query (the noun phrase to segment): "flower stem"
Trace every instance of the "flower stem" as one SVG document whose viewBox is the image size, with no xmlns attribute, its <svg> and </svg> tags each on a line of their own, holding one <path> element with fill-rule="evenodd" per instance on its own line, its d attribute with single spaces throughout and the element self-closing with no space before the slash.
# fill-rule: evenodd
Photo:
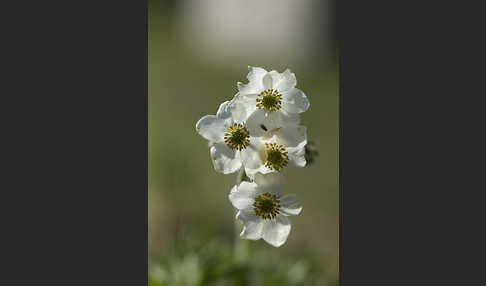
<svg viewBox="0 0 486 286">
<path fill-rule="evenodd" d="M 242 224 L 239 220 L 235 219 L 234 222 L 234 258 L 236 263 L 243 263 L 249 260 L 250 248 L 250 243 L 248 240 L 240 238 L 240 233 L 242 228 Z M 245 172 L 243 166 L 238 173 L 236 183 L 237 185 L 244 181 L 250 181 Z M 237 211 L 236 209 L 235 216 L 236 216 Z"/>
</svg>

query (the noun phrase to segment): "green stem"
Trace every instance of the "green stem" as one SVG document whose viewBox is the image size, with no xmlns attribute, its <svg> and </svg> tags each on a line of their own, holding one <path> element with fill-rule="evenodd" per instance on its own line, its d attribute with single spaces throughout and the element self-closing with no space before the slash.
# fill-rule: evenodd
<svg viewBox="0 0 486 286">
<path fill-rule="evenodd" d="M 234 257 L 236 263 L 243 263 L 249 260 L 250 247 L 250 243 L 248 240 L 240 238 L 241 230 L 243 226 L 241 222 L 235 219 L 234 222 Z M 243 166 L 238 173 L 236 183 L 237 185 L 244 181 L 250 181 L 245 172 Z M 236 216 L 237 211 L 236 209 L 235 216 Z"/>
</svg>

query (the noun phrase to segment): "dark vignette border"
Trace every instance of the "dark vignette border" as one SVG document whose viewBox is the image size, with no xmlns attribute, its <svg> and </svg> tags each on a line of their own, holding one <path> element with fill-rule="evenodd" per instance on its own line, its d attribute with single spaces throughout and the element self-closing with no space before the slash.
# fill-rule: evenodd
<svg viewBox="0 0 486 286">
<path fill-rule="evenodd" d="M 88 1 L 78 2 L 52 1 L 25 1 L 2 4 L 2 20 L 8 31 L 2 34 L 2 46 L 7 49 L 2 65 L 8 72 L 2 86 L 10 90 L 2 93 L 5 100 L 1 107 L 9 107 L 2 114 L 9 123 L 2 135 L 2 141 L 11 145 L 2 160 L 8 171 L 2 177 L 2 211 L 7 222 L 2 225 L 2 258 L 5 267 L 0 278 L 2 285 L 147 285 L 147 189 L 148 74 L 147 1 Z"/>
<path fill-rule="evenodd" d="M 470 243 L 479 236 L 469 233 L 480 225 L 475 210 L 480 209 L 469 192 L 481 189 L 473 180 L 479 169 L 472 169 L 468 161 L 477 158 L 475 133 L 485 127 L 472 125 L 478 122 L 477 115 L 483 114 L 471 100 L 482 88 L 473 87 L 478 75 L 476 69 L 471 70 L 468 64 L 477 63 L 477 58 L 471 55 L 476 46 L 470 29 L 484 27 L 475 23 L 474 12 L 462 10 L 467 6 L 442 4 L 437 14 L 437 4 L 425 2 L 355 1 L 349 2 L 337 1 L 337 32 L 340 49 L 340 139 L 339 171 L 340 191 L 340 285 L 458 285 L 475 284 L 485 278 L 473 278 L 478 265 L 466 256 L 477 253 L 477 245 Z"/>
</svg>

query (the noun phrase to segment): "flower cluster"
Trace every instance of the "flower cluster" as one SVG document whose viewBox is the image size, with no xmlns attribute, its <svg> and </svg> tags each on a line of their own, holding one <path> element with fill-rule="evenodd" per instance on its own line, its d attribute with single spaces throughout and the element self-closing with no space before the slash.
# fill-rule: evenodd
<svg viewBox="0 0 486 286">
<path fill-rule="evenodd" d="M 307 141 L 306 128 L 300 125 L 300 114 L 309 108 L 309 101 L 304 93 L 296 87 L 296 76 L 287 69 L 282 74 L 274 70 L 269 72 L 260 67 L 249 67 L 248 84 L 238 83 L 238 92 L 232 99 L 221 104 L 216 114 L 203 116 L 196 124 L 196 129 L 200 135 L 209 141 L 210 154 L 215 170 L 224 174 L 239 172 L 239 178 L 229 195 L 230 201 L 237 210 L 236 218 L 242 221 L 244 226 L 240 236 L 246 239 L 257 240 L 262 238 L 271 245 L 278 247 L 285 243 L 291 228 L 288 216 L 298 215 L 303 208 L 295 201 L 295 195 L 282 195 L 283 184 L 282 177 L 289 165 L 303 168 L 306 164 L 306 148 Z M 248 179 L 242 181 L 241 176 Z"/>
</svg>

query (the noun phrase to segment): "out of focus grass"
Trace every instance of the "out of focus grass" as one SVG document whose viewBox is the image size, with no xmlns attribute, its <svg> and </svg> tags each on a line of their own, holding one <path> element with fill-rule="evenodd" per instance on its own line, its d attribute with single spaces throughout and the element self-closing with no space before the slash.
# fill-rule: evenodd
<svg viewBox="0 0 486 286">
<path fill-rule="evenodd" d="M 221 67 L 207 62 L 197 51 L 197 47 L 183 44 L 173 24 L 174 16 L 149 3 L 149 93 L 149 249 L 151 285 L 335 285 L 338 275 L 338 73 L 337 57 L 330 55 L 315 58 L 312 65 L 295 62 L 286 62 L 285 58 L 279 63 L 253 63 L 250 58 L 248 64 L 282 71 L 289 66 L 296 74 L 299 88 L 306 93 L 311 103 L 310 109 L 302 115 L 302 123 L 307 127 L 309 139 L 315 142 L 319 155 L 314 165 L 301 169 L 293 168 L 288 173 L 285 193 L 295 193 L 304 207 L 300 216 L 292 217 L 292 230 L 286 245 L 276 249 L 261 241 L 251 242 L 252 248 L 250 260 L 244 263 L 235 263 L 232 251 L 234 211 L 228 199 L 228 194 L 237 177 L 215 173 L 210 160 L 207 142 L 195 132 L 195 122 L 205 114 L 214 114 L 222 102 L 230 99 L 236 92 L 236 81 L 246 81 L 247 66 Z M 303 280 L 293 281 L 287 273 L 305 273 Z M 200 282 L 193 284 L 183 279 L 193 279 Z"/>
<path fill-rule="evenodd" d="M 149 286 L 190 286 L 209 285 L 220 286 L 230 285 L 241 286 L 245 285 L 264 286 L 294 286 L 299 285 L 314 286 L 334 286 L 338 284 L 336 280 L 324 276 L 319 271 L 319 260 L 315 253 L 308 250 L 296 249 L 287 255 L 281 255 L 277 252 L 270 252 L 261 247 L 252 250 L 242 260 L 235 257 L 234 247 L 226 241 L 214 240 L 203 242 L 199 240 L 186 241 L 173 250 L 171 255 L 159 258 L 152 258 L 149 264 Z"/>
</svg>

